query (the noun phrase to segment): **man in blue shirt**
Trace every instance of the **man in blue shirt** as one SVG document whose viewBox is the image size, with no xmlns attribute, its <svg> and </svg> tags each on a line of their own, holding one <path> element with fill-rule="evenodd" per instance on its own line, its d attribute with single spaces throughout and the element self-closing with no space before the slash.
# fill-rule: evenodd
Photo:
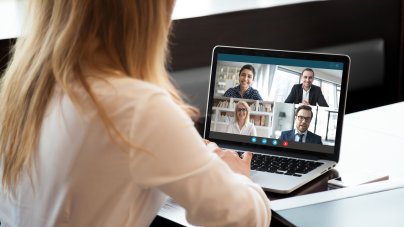
<svg viewBox="0 0 404 227">
<path fill-rule="evenodd" d="M 230 88 L 225 92 L 224 96 L 227 97 L 240 98 L 247 99 L 262 100 L 262 99 L 257 89 L 252 88 L 251 86 L 254 81 L 255 77 L 255 70 L 253 66 L 248 64 L 243 66 L 240 70 L 239 77 L 239 85 L 235 87 L 231 88 Z"/>
</svg>

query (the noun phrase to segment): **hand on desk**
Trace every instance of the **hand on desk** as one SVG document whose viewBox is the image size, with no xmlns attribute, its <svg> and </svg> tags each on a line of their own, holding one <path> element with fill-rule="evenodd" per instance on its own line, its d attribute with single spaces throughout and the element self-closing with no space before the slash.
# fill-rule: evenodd
<svg viewBox="0 0 404 227">
<path fill-rule="evenodd" d="M 303 100 L 303 103 L 300 104 L 306 105 L 310 105 L 309 101 L 307 100 Z"/>
<path fill-rule="evenodd" d="M 214 143 L 208 143 L 207 146 L 214 146 L 214 151 L 222 160 L 228 164 L 228 165 L 234 172 L 245 175 L 245 176 L 250 177 L 250 170 L 252 157 L 252 153 L 250 152 L 244 152 L 241 159 L 239 156 L 236 151 L 230 150 L 224 150 L 220 148 Z"/>
</svg>

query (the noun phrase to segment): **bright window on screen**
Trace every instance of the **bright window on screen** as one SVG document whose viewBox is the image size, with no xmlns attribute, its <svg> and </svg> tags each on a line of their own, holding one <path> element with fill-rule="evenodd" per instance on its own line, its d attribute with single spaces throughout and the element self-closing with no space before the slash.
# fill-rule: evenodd
<svg viewBox="0 0 404 227">
<path fill-rule="evenodd" d="M 328 104 L 330 108 L 335 109 L 337 108 L 336 101 L 335 96 L 336 98 L 336 85 L 325 81 L 322 81 L 321 85 L 321 89 L 326 100 L 328 100 Z"/>
<path fill-rule="evenodd" d="M 280 67 L 278 67 L 275 72 L 272 84 L 270 91 L 269 98 L 270 101 L 280 102 L 284 102 L 287 97 L 292 89 L 293 85 L 299 83 L 299 73 Z"/>
</svg>

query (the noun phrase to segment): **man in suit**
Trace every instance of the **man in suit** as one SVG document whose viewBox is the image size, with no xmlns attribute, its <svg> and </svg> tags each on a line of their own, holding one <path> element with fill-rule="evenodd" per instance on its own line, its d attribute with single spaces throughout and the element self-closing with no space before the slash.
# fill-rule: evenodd
<svg viewBox="0 0 404 227">
<path fill-rule="evenodd" d="M 291 91 L 287 98 L 286 97 L 285 103 L 292 103 L 297 104 L 301 103 L 305 105 L 314 105 L 318 104 L 320 106 L 329 107 L 322 93 L 321 88 L 317 86 L 312 84 L 314 80 L 314 72 L 311 68 L 307 68 L 302 71 L 301 77 L 301 84 L 296 84 L 293 86 Z"/>
<path fill-rule="evenodd" d="M 309 131 L 308 130 L 309 127 L 313 116 L 313 114 L 312 110 L 310 106 L 302 105 L 296 109 L 295 118 L 295 129 L 294 129 L 287 131 L 283 131 L 278 139 L 281 140 L 285 140 L 297 142 L 309 143 L 318 144 L 322 144 L 322 140 L 321 136 L 315 134 Z"/>
</svg>

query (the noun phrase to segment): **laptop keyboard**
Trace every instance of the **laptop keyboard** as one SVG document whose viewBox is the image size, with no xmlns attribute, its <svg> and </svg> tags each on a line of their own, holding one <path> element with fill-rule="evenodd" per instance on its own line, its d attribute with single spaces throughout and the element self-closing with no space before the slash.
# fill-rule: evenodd
<svg viewBox="0 0 404 227">
<path fill-rule="evenodd" d="M 251 164 L 251 170 L 267 172 L 279 174 L 289 175 L 299 177 L 309 172 L 322 165 L 324 163 L 313 161 L 300 159 L 283 157 L 277 156 L 263 155 L 255 153 L 254 152 Z M 243 152 L 238 152 L 239 156 Z"/>
</svg>

